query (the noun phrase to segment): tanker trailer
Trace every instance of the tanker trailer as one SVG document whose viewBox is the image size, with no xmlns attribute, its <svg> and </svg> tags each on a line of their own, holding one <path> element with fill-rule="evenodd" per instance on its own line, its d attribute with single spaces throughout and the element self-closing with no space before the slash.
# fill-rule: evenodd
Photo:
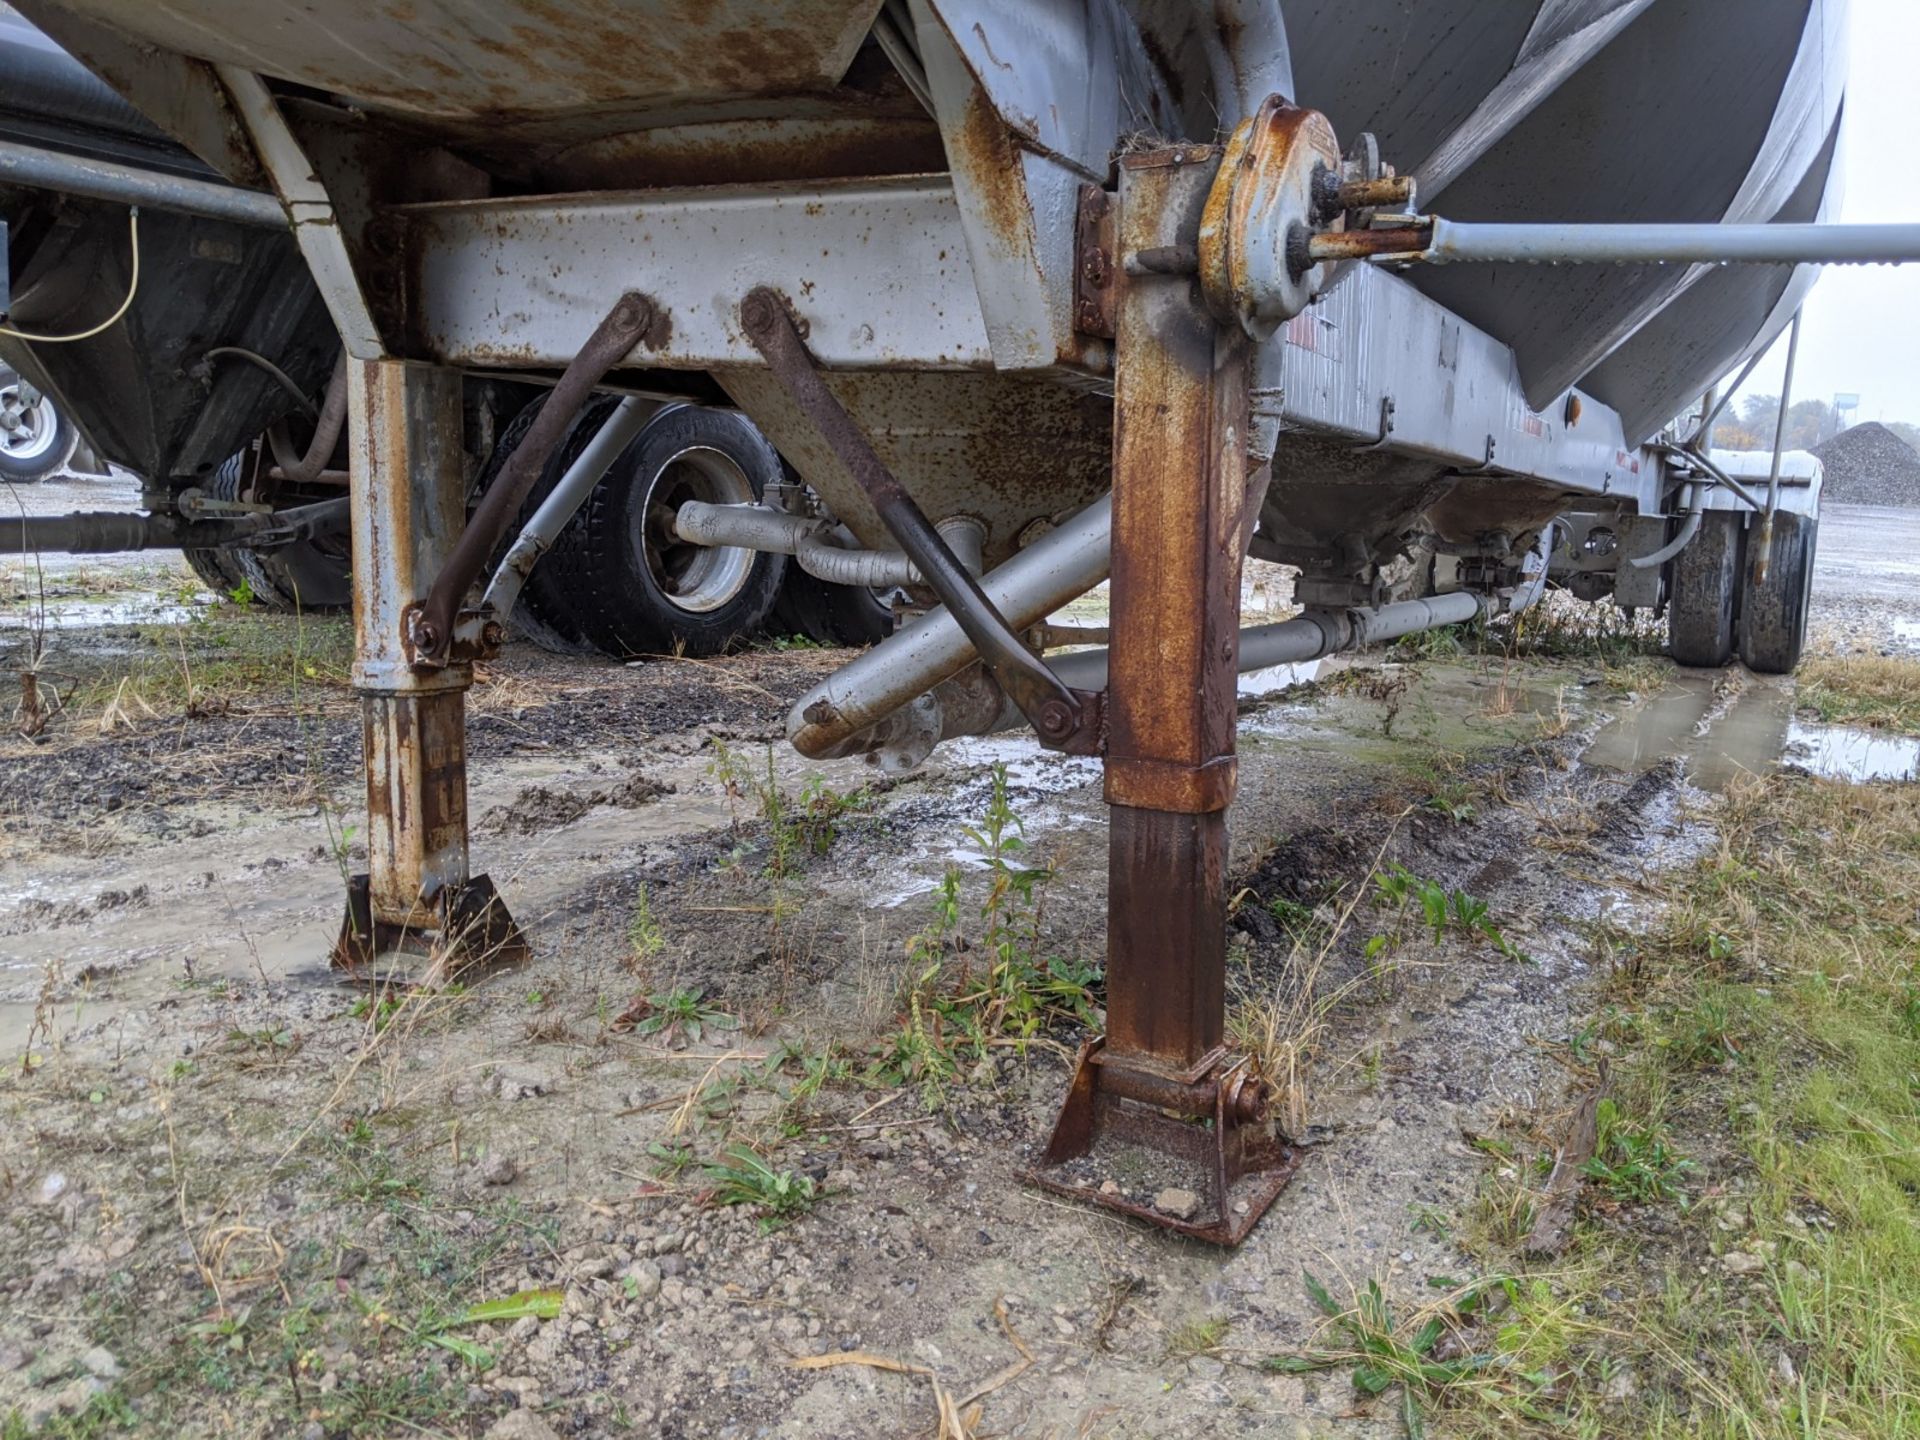
<svg viewBox="0 0 1920 1440">
<path fill-rule="evenodd" d="M 1225 0 L 1209 8 L 1140 0 L 786 0 L 682 6 L 643 0 L 451 0 L 432 6 L 346 0 L 318 12 L 289 0 L 27 0 L 32 20 L 231 186 L 272 192 L 346 355 L 355 601 L 369 792 L 369 873 L 353 880 L 336 959 L 353 966 L 404 940 L 438 933 L 442 964 L 524 945 L 502 897 L 468 866 L 462 706 L 473 663 L 498 647 L 519 581 L 499 563 L 551 458 L 594 393 L 731 400 L 846 528 L 836 571 L 899 580 L 927 612 L 801 698 L 788 724 L 799 750 L 911 768 L 943 739 L 1021 723 L 1051 750 L 1102 757 L 1111 819 L 1107 1034 L 1087 1045 L 1035 1182 L 1124 1208 L 1081 1180 L 1118 1143 L 1150 1146 L 1193 1171 L 1198 1211 L 1154 1221 L 1230 1244 L 1258 1220 L 1297 1162 L 1267 1116 L 1265 1084 L 1223 1039 L 1226 820 L 1235 790 L 1235 672 L 1526 607 L 1557 568 L 1591 594 L 1670 610 L 1680 659 L 1788 670 L 1797 658 L 1817 522 L 1818 471 L 1738 474 L 1672 418 L 1787 327 L 1818 264 L 1920 256 L 1920 227 L 1825 226 L 1843 115 L 1844 7 L 1839 0 L 1428 0 Z M 536 377 L 552 389 L 470 515 L 464 502 L 463 376 Z M 669 517 L 682 542 L 799 554 L 819 530 L 776 505 L 690 500 Z M 1110 579 L 1111 650 L 1048 659 L 1030 627 Z M 1247 554 L 1299 566 L 1300 619 L 1243 633 L 1237 618 Z M 598 478 L 578 459 L 518 533 L 531 547 Z M 1404 585 L 1407 557 L 1445 556 L 1429 580 Z M 35 315 L 42 331 L 89 316 Z"/>
</svg>

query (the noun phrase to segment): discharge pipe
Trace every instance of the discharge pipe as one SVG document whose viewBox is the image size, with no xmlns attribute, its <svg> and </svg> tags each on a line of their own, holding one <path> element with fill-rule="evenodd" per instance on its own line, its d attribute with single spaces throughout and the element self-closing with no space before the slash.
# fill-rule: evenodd
<svg viewBox="0 0 1920 1440">
<path fill-rule="evenodd" d="M 1501 263 L 1899 264 L 1920 260 L 1920 224 L 1630 224 L 1457 222 L 1426 216 L 1403 228 L 1326 232 L 1306 237 L 1296 267 L 1302 271 L 1316 263 L 1361 258 L 1436 264 L 1472 262 Z"/>
<path fill-rule="evenodd" d="M 688 500 L 677 511 L 675 527 L 680 539 L 706 546 L 732 546 L 795 556 L 804 571 L 828 583 L 868 588 L 916 587 L 926 582 L 904 552 L 851 549 L 836 545 L 822 532 L 821 522 L 767 505 L 721 505 Z M 956 516 L 940 521 L 936 527 L 965 569 L 978 576 L 983 566 L 984 527 L 972 517 Z"/>
</svg>

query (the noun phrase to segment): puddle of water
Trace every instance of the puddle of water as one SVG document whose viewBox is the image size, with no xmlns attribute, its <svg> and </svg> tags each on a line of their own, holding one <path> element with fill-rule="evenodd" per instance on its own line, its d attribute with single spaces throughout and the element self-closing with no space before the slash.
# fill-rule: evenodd
<svg viewBox="0 0 1920 1440">
<path fill-rule="evenodd" d="M 138 625 L 175 625 L 188 623 L 212 603 L 211 597 L 192 604 L 154 592 L 129 592 L 106 598 L 47 598 L 43 614 L 37 603 L 0 606 L 0 632 L 34 629 L 57 630 Z"/>
<path fill-rule="evenodd" d="M 1599 732 L 1582 757 L 1585 764 L 1639 774 L 1672 756 L 1683 760 L 1691 784 L 1717 793 L 1739 774 L 1770 772 L 1785 761 L 1822 776 L 1855 781 L 1912 779 L 1920 769 L 1920 739 L 1883 735 L 1850 727 L 1803 723 L 1793 719 L 1793 695 L 1787 688 L 1764 682 L 1750 683 L 1729 702 L 1716 692 L 1712 674 L 1681 672 L 1662 690 L 1643 703 L 1623 711 Z"/>
<path fill-rule="evenodd" d="M 1790 723 L 1784 748 L 1784 759 L 1817 775 L 1859 782 L 1889 780 L 1912 781 L 1920 777 L 1920 738 L 1884 735 L 1851 726 Z"/>
</svg>

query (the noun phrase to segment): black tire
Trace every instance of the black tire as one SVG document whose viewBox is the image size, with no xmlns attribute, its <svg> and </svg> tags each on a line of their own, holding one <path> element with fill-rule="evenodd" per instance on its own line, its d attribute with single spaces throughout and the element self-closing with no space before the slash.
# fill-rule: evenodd
<svg viewBox="0 0 1920 1440">
<path fill-rule="evenodd" d="M 893 607 L 884 595 L 863 587 L 830 584 L 804 571 L 797 563 L 791 563 L 767 627 L 775 636 L 802 636 L 818 644 L 834 647 L 866 647 L 879 642 L 894 631 Z"/>
<path fill-rule="evenodd" d="M 243 574 L 236 564 L 236 552 L 223 549 L 189 548 L 183 550 L 183 558 L 209 589 L 221 599 L 233 599 L 242 589 Z M 210 498 L 232 500 L 237 498 L 241 456 L 236 456 L 218 468 L 201 488 Z"/>
<path fill-rule="evenodd" d="M 224 563 L 238 573 L 253 594 L 254 602 L 279 613 L 331 613 L 350 609 L 352 602 L 351 548 L 349 535 L 343 532 L 320 539 L 302 540 L 271 550 L 231 549 L 224 553 Z M 237 498 L 242 488 L 252 451 L 236 453 L 220 466 L 207 489 L 220 498 Z M 273 502 L 282 505 L 296 502 L 283 499 Z"/>
<path fill-rule="evenodd" d="M 683 654 L 698 657 L 716 655 L 758 633 L 771 612 L 787 570 L 786 556 L 721 547 L 694 547 L 678 540 L 668 528 L 674 508 L 684 499 L 699 498 L 719 503 L 753 503 L 782 475 L 779 457 L 761 433 L 736 412 L 686 406 L 657 417 L 619 457 L 534 572 L 547 596 L 559 597 L 587 640 L 613 655 Z"/>
<path fill-rule="evenodd" d="M 1698 533 L 1671 563 L 1672 591 L 1669 606 L 1669 655 L 1680 665 L 1713 669 L 1727 665 L 1733 653 L 1743 544 L 1742 516 L 1730 511 L 1706 511 Z"/>
<path fill-rule="evenodd" d="M 227 599 L 248 595 L 252 603 L 279 613 L 329 613 L 350 609 L 352 601 L 350 542 L 346 533 L 324 539 L 299 541 L 273 550 L 259 551 L 238 547 L 223 549 L 190 549 L 182 552 L 190 567 L 211 588 Z M 224 461 L 200 487 L 210 499 L 239 500 L 253 451 L 245 449 Z"/>
<path fill-rule="evenodd" d="M 1739 624 L 1739 650 L 1744 663 L 1757 673 L 1789 674 L 1797 667 L 1804 647 L 1817 544 L 1817 517 L 1777 511 L 1775 517 L 1771 559 L 1765 584 L 1755 584 L 1750 566 L 1747 571 Z M 1758 529 L 1749 548 L 1756 552 L 1749 558 L 1757 561 Z"/>
<path fill-rule="evenodd" d="M 17 432 L 0 431 L 0 478 L 18 482 L 36 482 L 60 469 L 71 455 L 76 439 L 72 426 L 50 397 L 44 395 L 23 415 Z M 15 397 L 20 385 L 17 375 L 9 369 L 0 366 L 0 405 Z"/>
</svg>

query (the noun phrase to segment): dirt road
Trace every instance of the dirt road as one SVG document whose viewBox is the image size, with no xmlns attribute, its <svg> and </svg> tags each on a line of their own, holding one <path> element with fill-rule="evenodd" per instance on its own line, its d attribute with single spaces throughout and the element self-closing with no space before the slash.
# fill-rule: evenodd
<svg viewBox="0 0 1920 1440">
<path fill-rule="evenodd" d="M 1485 1265 L 1498 1223 L 1485 1202 L 1491 1138 L 1518 1126 L 1552 1149 L 1581 1099 L 1567 1058 L 1606 963 L 1599 936 L 1646 914 L 1645 882 L 1713 843 L 1682 765 L 1707 785 L 1773 760 L 1799 726 L 1802 760 L 1846 768 L 1830 733 L 1797 718 L 1785 682 L 1678 675 L 1664 661 L 1469 657 L 1367 662 L 1305 692 L 1249 693 L 1233 851 L 1235 1032 L 1284 1078 L 1280 1113 L 1308 1160 L 1249 1242 L 1231 1253 L 1185 1243 L 1026 1188 L 1017 1176 L 1049 1129 L 1103 953 L 1105 822 L 1096 767 L 1011 739 L 949 748 L 907 782 L 882 787 L 855 764 L 806 766 L 775 741 L 786 702 L 840 657 L 814 651 L 620 667 L 513 652 L 473 692 L 475 852 L 528 928 L 535 959 L 436 996 L 371 995 L 336 984 L 323 965 L 359 833 L 356 714 L 339 680 L 342 627 L 220 614 L 185 598 L 188 620 L 65 629 L 62 660 L 102 697 L 41 739 L 0 746 L 1 1187 L 0 1407 L 37 1426 L 82 1413 L 176 1434 L 477 1434 L 523 1410 L 557 1433 L 857 1437 L 931 1433 L 935 1381 L 999 1435 L 1400 1434 L 1398 1413 L 1359 1403 L 1344 1373 L 1296 1374 L 1266 1363 L 1310 1346 L 1322 1322 L 1303 1268 L 1344 1301 L 1374 1279 L 1402 1310 Z M 1885 531 L 1869 516 L 1824 528 L 1821 564 L 1889 622 L 1902 603 L 1857 546 Z M 1394 870 L 1485 906 L 1484 920 L 1431 926 Z M 559 1315 L 468 1316 L 470 1305 L 552 1288 Z M 278 660 L 271 684 L 237 668 L 253 647 Z M 864 1354 L 920 1367 L 910 1375 L 831 1359 Z M 736 1159 L 742 1146 L 765 1158 L 777 1186 Z"/>
</svg>

